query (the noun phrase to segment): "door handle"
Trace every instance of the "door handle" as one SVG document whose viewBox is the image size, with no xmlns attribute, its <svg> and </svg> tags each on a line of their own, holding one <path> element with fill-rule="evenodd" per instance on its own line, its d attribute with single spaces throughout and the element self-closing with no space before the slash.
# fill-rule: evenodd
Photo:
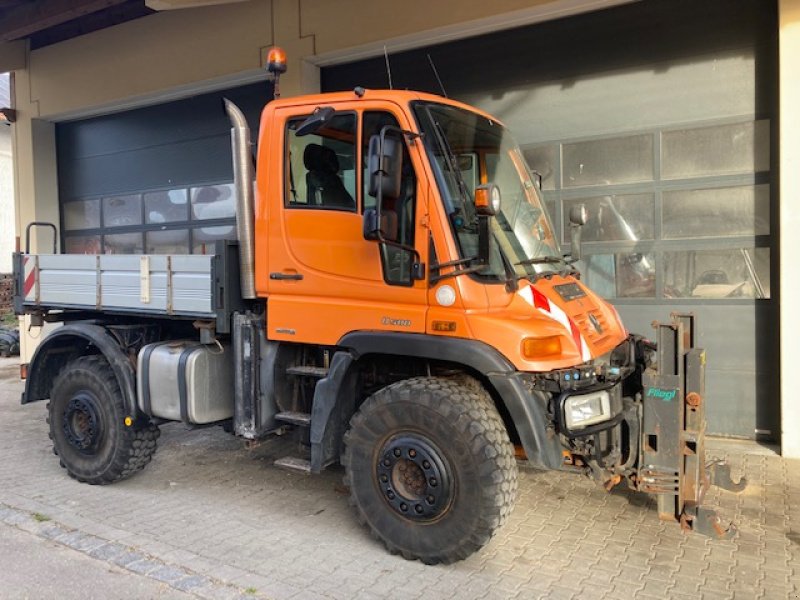
<svg viewBox="0 0 800 600">
<path fill-rule="evenodd" d="M 270 280 L 303 280 L 303 275 L 299 273 L 292 273 L 274 272 L 269 274 Z"/>
</svg>

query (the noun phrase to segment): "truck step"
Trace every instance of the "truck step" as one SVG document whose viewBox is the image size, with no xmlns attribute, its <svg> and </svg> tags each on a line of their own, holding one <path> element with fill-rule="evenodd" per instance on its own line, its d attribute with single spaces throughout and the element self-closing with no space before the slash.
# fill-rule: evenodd
<svg viewBox="0 0 800 600">
<path fill-rule="evenodd" d="M 303 427 L 310 427 L 311 423 L 311 414 L 307 413 L 287 411 L 288 412 L 280 412 L 275 415 L 275 419 L 282 422 Z"/>
<path fill-rule="evenodd" d="M 296 457 L 287 456 L 274 461 L 275 466 L 285 470 L 307 474 L 311 474 L 311 464 L 309 460 Z"/>
<path fill-rule="evenodd" d="M 327 376 L 328 372 L 328 368 L 314 366 L 300 365 L 288 367 L 285 372 L 290 375 L 303 376 L 319 378 L 323 378 Z"/>
</svg>

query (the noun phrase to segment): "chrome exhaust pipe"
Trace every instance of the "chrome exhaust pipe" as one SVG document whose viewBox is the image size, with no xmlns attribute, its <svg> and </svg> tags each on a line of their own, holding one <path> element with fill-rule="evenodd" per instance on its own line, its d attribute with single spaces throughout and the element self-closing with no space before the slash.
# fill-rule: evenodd
<svg viewBox="0 0 800 600">
<path fill-rule="evenodd" d="M 236 219 L 240 261 L 240 280 L 242 299 L 256 299 L 254 276 L 254 169 L 251 151 L 250 131 L 245 118 L 240 109 L 228 99 L 224 99 L 225 108 L 232 125 L 231 134 L 235 195 L 236 193 Z"/>
</svg>

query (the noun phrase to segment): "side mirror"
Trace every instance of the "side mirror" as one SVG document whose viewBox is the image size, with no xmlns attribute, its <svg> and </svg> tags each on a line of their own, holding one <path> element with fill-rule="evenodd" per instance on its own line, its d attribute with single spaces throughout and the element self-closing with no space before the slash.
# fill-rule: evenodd
<svg viewBox="0 0 800 600">
<path fill-rule="evenodd" d="M 395 199 L 400 196 L 403 150 L 402 140 L 397 137 L 389 137 L 393 132 L 387 131 L 383 137 L 383 148 L 381 148 L 381 136 L 377 134 L 371 136 L 368 151 L 368 168 L 370 176 L 368 192 L 370 196 Z"/>
<path fill-rule="evenodd" d="M 584 204 L 576 204 L 570 208 L 569 216 L 570 226 L 571 257 L 573 262 L 581 260 L 582 255 L 581 244 L 581 229 L 586 223 L 588 219 L 588 213 Z"/>
<path fill-rule="evenodd" d="M 336 110 L 332 107 L 328 106 L 329 107 L 317 107 L 312 114 L 301 123 L 297 128 L 295 132 L 296 137 L 300 137 L 314 133 L 329 121 L 333 116 Z"/>
</svg>

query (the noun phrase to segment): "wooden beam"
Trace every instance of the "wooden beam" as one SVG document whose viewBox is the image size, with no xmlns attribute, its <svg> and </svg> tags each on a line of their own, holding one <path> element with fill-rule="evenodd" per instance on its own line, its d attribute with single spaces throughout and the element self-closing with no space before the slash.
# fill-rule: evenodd
<svg viewBox="0 0 800 600">
<path fill-rule="evenodd" d="M 0 74 L 25 68 L 26 64 L 26 43 L 21 40 L 10 42 L 0 42 Z"/>
<path fill-rule="evenodd" d="M 0 41 L 10 41 L 27 37 L 35 33 L 61 24 L 80 17 L 124 3 L 127 0 L 36 0 L 7 10 L 0 24 Z"/>
</svg>

